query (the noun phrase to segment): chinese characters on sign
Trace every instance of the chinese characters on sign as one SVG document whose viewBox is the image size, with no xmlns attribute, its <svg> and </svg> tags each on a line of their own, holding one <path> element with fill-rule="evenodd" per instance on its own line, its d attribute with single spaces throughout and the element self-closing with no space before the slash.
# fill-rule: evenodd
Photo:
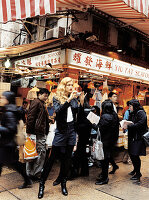
<svg viewBox="0 0 149 200">
<path fill-rule="evenodd" d="M 40 67 L 41 67 L 41 68 L 46 66 L 46 64 L 51 63 L 53 65 L 64 64 L 65 60 L 65 50 L 61 50 L 63 51 L 58 51 L 50 53 L 40 55 L 28 58 L 27 58 L 20 60 L 16 61 L 15 64 L 15 65 L 19 65 L 23 67 L 23 66 Z"/>
<path fill-rule="evenodd" d="M 94 55 L 69 49 L 68 52 L 68 59 L 67 63 L 70 65 L 74 65 L 89 69 L 90 70 L 96 70 L 97 74 L 99 71 L 100 73 L 104 72 L 108 75 L 116 75 L 125 77 L 130 78 L 134 78 L 139 80 L 148 81 L 149 81 L 149 70 L 146 69 L 135 65 L 132 65 L 128 63 L 118 60 L 105 56 L 99 54 Z"/>
</svg>

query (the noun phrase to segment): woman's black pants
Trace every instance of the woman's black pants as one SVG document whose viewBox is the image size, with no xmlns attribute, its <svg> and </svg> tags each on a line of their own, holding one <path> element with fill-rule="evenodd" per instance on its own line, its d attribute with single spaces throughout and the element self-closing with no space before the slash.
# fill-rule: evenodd
<svg viewBox="0 0 149 200">
<path fill-rule="evenodd" d="M 68 172 L 70 168 L 72 154 L 73 148 L 75 146 L 69 145 L 68 146 L 64 147 L 66 146 L 61 147 L 63 146 L 52 146 L 51 154 L 49 158 L 45 161 L 43 169 L 41 175 L 41 181 L 44 182 L 46 181 L 51 170 L 54 162 L 56 158 L 59 158 L 61 163 L 60 170 L 60 175 L 59 173 L 60 178 L 62 181 L 67 179 Z"/>
<path fill-rule="evenodd" d="M 109 158 L 104 158 L 106 159 L 99 161 L 101 162 L 102 174 L 101 172 L 102 176 L 103 181 L 104 180 L 108 178 L 108 174 L 109 164 Z"/>
<path fill-rule="evenodd" d="M 139 156 L 131 155 L 130 153 L 130 157 L 134 168 L 134 170 L 136 173 L 136 175 L 140 175 L 141 171 L 140 173 L 141 165 L 141 161 Z"/>
</svg>

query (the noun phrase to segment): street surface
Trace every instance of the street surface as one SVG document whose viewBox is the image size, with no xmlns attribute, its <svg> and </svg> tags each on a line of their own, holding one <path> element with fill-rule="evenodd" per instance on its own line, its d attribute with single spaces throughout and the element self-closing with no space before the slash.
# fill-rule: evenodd
<svg viewBox="0 0 149 200">
<path fill-rule="evenodd" d="M 108 185 L 98 186 L 95 185 L 95 181 L 101 169 L 94 166 L 90 168 L 90 177 L 80 177 L 72 181 L 68 181 L 67 184 L 68 192 L 68 196 L 66 197 L 61 194 L 61 190 L 60 185 L 53 187 L 52 183 L 57 176 L 59 169 L 59 165 L 56 163 L 53 167 L 52 171 L 47 180 L 45 190 L 45 194 L 43 200 L 115 200 L 119 199 L 126 200 L 149 200 L 149 155 L 145 156 L 147 157 L 142 157 L 142 175 L 143 173 L 142 181 L 140 185 L 134 184 L 134 182 L 130 181 L 130 177 L 128 174 L 132 169 L 131 165 L 120 163 L 118 162 L 119 168 L 114 175 L 109 175 L 110 180 Z M 20 190 L 17 187 L 21 185 L 23 182 L 22 178 L 19 174 L 14 171 L 4 167 L 2 174 L 0 178 L 0 200 L 37 200 L 38 189 L 39 185 L 38 183 L 34 183 L 32 188 Z"/>
</svg>

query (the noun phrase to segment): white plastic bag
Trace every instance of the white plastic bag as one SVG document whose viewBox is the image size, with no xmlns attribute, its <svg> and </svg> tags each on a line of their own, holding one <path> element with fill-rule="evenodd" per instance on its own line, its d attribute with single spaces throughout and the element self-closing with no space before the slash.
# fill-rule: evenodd
<svg viewBox="0 0 149 200">
<path fill-rule="evenodd" d="M 104 160 L 103 143 L 101 142 L 100 132 L 98 128 L 98 132 L 97 137 L 94 142 L 93 147 L 92 153 L 93 159 L 102 160 Z M 100 140 L 98 139 L 99 137 L 100 139 Z"/>
<path fill-rule="evenodd" d="M 49 132 L 47 136 L 46 143 L 46 145 L 47 149 L 52 147 L 52 143 L 55 135 L 56 124 L 56 120 L 55 123 L 50 125 Z"/>
</svg>

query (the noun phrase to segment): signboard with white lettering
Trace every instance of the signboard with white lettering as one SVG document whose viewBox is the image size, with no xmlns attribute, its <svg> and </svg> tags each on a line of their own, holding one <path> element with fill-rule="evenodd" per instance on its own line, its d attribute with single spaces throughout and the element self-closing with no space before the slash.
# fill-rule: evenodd
<svg viewBox="0 0 149 200">
<path fill-rule="evenodd" d="M 41 68 L 46 66 L 46 64 L 50 63 L 54 66 L 55 65 L 64 64 L 65 62 L 65 50 L 61 50 L 53 52 L 40 55 L 27 58 L 19 60 L 18 59 L 15 63 L 15 66 L 19 66 L 26 67 L 24 66 L 30 67 L 34 67 L 39 68 L 37 67 Z"/>
<path fill-rule="evenodd" d="M 83 68 L 87 68 L 91 70 L 95 70 L 96 71 L 104 74 L 105 73 L 112 76 L 112 75 L 116 75 L 125 77 L 129 79 L 141 80 L 149 83 L 149 70 L 145 68 L 134 65 L 132 65 L 128 63 L 105 56 L 99 54 L 93 55 L 82 52 L 77 51 L 73 50 L 68 50 L 68 58 L 67 62 L 70 66 L 71 65 L 79 66 Z"/>
</svg>

